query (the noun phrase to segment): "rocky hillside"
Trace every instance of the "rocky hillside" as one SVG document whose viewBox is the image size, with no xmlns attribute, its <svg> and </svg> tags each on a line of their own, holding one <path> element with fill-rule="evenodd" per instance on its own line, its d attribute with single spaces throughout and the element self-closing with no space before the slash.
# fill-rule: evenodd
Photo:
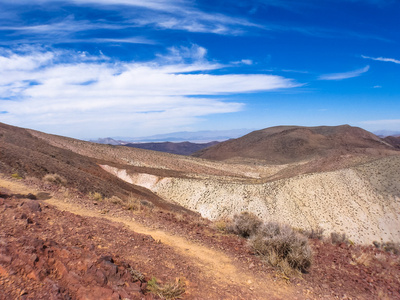
<svg viewBox="0 0 400 300">
<path fill-rule="evenodd" d="M 247 158 L 261 160 L 273 164 L 284 164 L 320 158 L 333 157 L 340 155 L 361 155 L 374 156 L 382 154 L 389 154 L 395 151 L 393 146 L 371 133 L 360 128 L 343 125 L 341 126 L 300 127 L 298 126 L 284 126 L 274 127 L 252 132 L 240 138 L 224 142 L 217 145 L 200 151 L 193 155 L 197 157 L 222 161 L 235 158 Z"/>
<path fill-rule="evenodd" d="M 216 161 L 119 146 L 101 145 L 2 125 L 1 162 L 6 171 L 42 177 L 46 173 L 58 172 L 83 192 L 97 189 L 102 193 L 122 195 L 131 192 L 158 205 L 194 211 L 209 219 L 215 219 L 232 216 L 243 211 L 252 211 L 263 219 L 284 222 L 298 228 L 308 229 L 320 226 L 328 233 L 336 231 L 348 234 L 353 241 L 370 244 L 373 240 L 400 241 L 400 209 L 399 205 L 400 193 L 399 179 L 400 152 L 374 135 L 361 129 L 348 126 L 307 128 L 297 127 L 276 127 L 255 132 L 232 142 L 236 145 L 245 141 L 253 141 L 255 146 L 243 150 L 261 153 L 262 145 L 266 147 L 265 153 L 272 153 L 275 158 L 273 165 L 264 159 L 248 158 Z M 211 148 L 223 151 L 231 142 L 225 142 Z M 295 140 L 300 145 L 296 151 Z M 287 163 L 277 164 L 279 160 Z M 272 142 L 273 147 L 266 140 Z M 119 188 L 112 188 L 114 184 Z M 285 144 L 288 148 L 283 150 Z"/>
<path fill-rule="evenodd" d="M 383 140 L 397 149 L 400 149 L 400 136 L 390 136 L 383 138 Z"/>
<path fill-rule="evenodd" d="M 82 193 L 87 194 L 91 192 L 97 192 L 106 197 L 116 196 L 121 197 L 132 195 L 140 199 L 145 199 L 163 207 L 170 207 L 171 205 L 151 192 L 139 186 L 128 184 L 122 180 L 106 172 L 99 166 L 100 160 L 95 158 L 80 154 L 70 150 L 66 147 L 54 145 L 33 135 L 36 132 L 0 123 L 0 172 L 18 177 L 33 177 L 42 179 L 46 174 L 57 174 L 64 178 L 67 186 L 76 189 Z M 74 146 L 74 142 L 79 143 L 79 141 L 72 139 L 67 139 L 69 145 Z M 173 205 L 171 208 L 180 210 L 182 207 Z M 110 158 L 107 163 L 113 163 L 116 161 Z M 54 136 L 43 134 L 51 139 Z M 83 143 L 91 144 L 88 141 Z"/>
</svg>

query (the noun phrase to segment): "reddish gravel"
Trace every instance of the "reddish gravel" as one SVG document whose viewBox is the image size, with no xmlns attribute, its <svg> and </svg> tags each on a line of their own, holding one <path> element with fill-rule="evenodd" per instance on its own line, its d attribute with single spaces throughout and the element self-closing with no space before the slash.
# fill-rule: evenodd
<svg viewBox="0 0 400 300">
<path fill-rule="evenodd" d="M 248 292 L 236 286 L 221 286 L 211 278 L 204 277 L 201 270 L 186 257 L 179 256 L 171 247 L 156 241 L 150 236 L 136 233 L 119 224 L 110 222 L 102 218 L 84 217 L 60 211 L 47 204 L 45 200 L 33 200 L 36 195 L 15 195 L 4 189 L 0 189 L 0 299 L 146 299 L 152 299 L 154 296 L 146 292 L 146 284 L 133 279 L 130 270 L 138 270 L 145 275 L 145 281 L 155 276 L 162 282 L 170 282 L 181 277 L 186 279 L 187 289 L 183 299 L 254 299 Z M 400 264 L 399 257 L 371 247 L 354 246 L 342 244 L 338 246 L 316 240 L 311 243 L 314 255 L 313 264 L 308 274 L 303 274 L 301 278 L 291 278 L 287 283 L 298 299 L 400 299 Z M 266 274 L 276 274 L 278 282 L 285 283 L 281 276 L 254 256 L 244 240 L 235 236 L 223 234 L 214 229 L 212 224 L 194 215 L 183 215 L 155 209 L 145 209 L 141 214 L 135 214 L 135 218 L 145 224 L 151 225 L 224 252 L 235 260 L 241 269 L 253 272 L 256 277 L 269 276 Z M 133 212 L 122 210 L 117 206 L 105 203 L 85 202 L 86 208 L 131 217 Z M 48 194 L 35 194 L 46 199 Z M 84 199 L 74 198 L 78 202 Z"/>
</svg>

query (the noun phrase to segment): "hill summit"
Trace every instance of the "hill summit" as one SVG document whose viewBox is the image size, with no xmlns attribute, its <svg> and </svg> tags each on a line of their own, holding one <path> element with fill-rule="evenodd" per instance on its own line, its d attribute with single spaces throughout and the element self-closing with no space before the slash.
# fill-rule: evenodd
<svg viewBox="0 0 400 300">
<path fill-rule="evenodd" d="M 377 156 L 390 154 L 392 151 L 396 151 L 395 147 L 373 134 L 360 128 L 347 125 L 339 126 L 326 126 L 312 127 L 290 126 L 280 126 L 268 128 L 252 132 L 240 138 L 227 141 L 211 147 L 198 151 L 194 156 L 207 159 L 218 160 L 227 160 L 235 158 L 247 158 L 261 160 L 275 164 L 284 164 L 325 157 L 343 155 L 358 155 Z"/>
</svg>

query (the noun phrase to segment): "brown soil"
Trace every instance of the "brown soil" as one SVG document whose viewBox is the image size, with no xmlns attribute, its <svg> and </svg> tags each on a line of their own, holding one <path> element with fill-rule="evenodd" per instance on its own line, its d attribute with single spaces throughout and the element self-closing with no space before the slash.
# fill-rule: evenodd
<svg viewBox="0 0 400 300">
<path fill-rule="evenodd" d="M 342 245 L 336 246 L 318 241 L 312 241 L 314 260 L 310 273 L 288 279 L 264 263 L 249 250 L 244 239 L 218 232 L 210 222 L 193 215 L 171 213 L 163 210 L 145 208 L 140 212 L 133 213 L 109 202 L 94 202 L 74 194 L 64 198 L 62 190 L 39 191 L 37 186 L 26 182 L 2 178 L 0 182 L 0 299 L 153 299 L 153 295 L 146 292 L 146 281 L 155 276 L 161 283 L 172 282 L 182 277 L 186 284 L 185 299 L 400 299 L 400 257 L 368 247 Z M 145 275 L 144 283 L 134 280 L 130 272 L 133 268 Z M 34 197 L 48 200 L 33 200 Z"/>
<path fill-rule="evenodd" d="M 212 147 L 201 150 L 193 156 L 209 159 L 218 160 L 226 160 L 236 158 L 246 158 L 262 160 L 269 163 L 276 164 L 284 164 L 310 160 L 328 158 L 332 157 L 334 160 L 341 156 L 369 156 L 376 157 L 395 154 L 397 149 L 383 140 L 371 133 L 360 128 L 344 125 L 340 126 L 301 127 L 297 126 L 284 126 L 274 127 L 252 132 L 240 138 L 227 141 Z"/>
<path fill-rule="evenodd" d="M 383 140 L 397 149 L 400 149 L 400 136 L 390 136 L 383 138 Z"/>
</svg>

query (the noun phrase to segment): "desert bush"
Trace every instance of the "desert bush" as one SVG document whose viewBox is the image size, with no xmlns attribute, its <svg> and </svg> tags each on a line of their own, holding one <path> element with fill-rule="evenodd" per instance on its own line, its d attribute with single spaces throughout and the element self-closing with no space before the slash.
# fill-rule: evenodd
<svg viewBox="0 0 400 300">
<path fill-rule="evenodd" d="M 107 202 L 117 205 L 121 205 L 123 204 L 123 200 L 117 196 L 113 195 L 115 196 L 110 197 L 112 198 L 107 198 L 106 201 Z"/>
<path fill-rule="evenodd" d="M 228 227 L 228 231 L 232 232 L 245 238 L 255 235 L 262 224 L 262 222 L 257 216 L 252 213 L 248 212 L 242 212 L 242 213 L 233 217 L 232 222 Z"/>
<path fill-rule="evenodd" d="M 11 176 L 12 178 L 17 179 L 24 179 L 17 173 L 13 173 Z"/>
<path fill-rule="evenodd" d="M 313 228 L 310 230 L 305 230 L 301 233 L 311 239 L 316 239 L 321 240 L 323 239 L 323 235 L 324 229 L 323 229 L 319 226 L 315 227 L 317 228 Z"/>
<path fill-rule="evenodd" d="M 140 200 L 140 204 L 143 206 L 145 206 L 149 208 L 150 210 L 154 208 L 154 204 L 152 202 L 145 200 Z"/>
<path fill-rule="evenodd" d="M 399 243 L 389 242 L 385 242 L 387 243 L 383 243 L 382 246 L 383 250 L 387 251 L 385 252 L 390 252 L 396 255 L 398 255 L 400 252 L 400 245 Z"/>
<path fill-rule="evenodd" d="M 228 231 L 229 221 L 227 219 L 221 218 L 223 219 L 216 220 L 213 224 L 215 228 L 219 231 L 224 232 Z"/>
<path fill-rule="evenodd" d="M 299 233 L 294 231 L 291 227 L 273 222 L 262 224 L 257 233 L 250 238 L 249 242 L 251 246 L 257 254 L 265 258 L 271 265 L 279 267 L 282 271 L 288 275 L 294 270 L 305 272 L 311 266 L 312 256 L 311 250 L 309 246 L 307 237 Z"/>
<path fill-rule="evenodd" d="M 136 270 L 131 267 L 128 269 L 132 276 L 133 281 L 138 281 L 143 282 L 145 277 L 144 276 L 140 271 Z"/>
<path fill-rule="evenodd" d="M 58 174 L 48 174 L 43 177 L 43 181 L 53 184 L 65 186 L 63 185 L 66 185 L 67 181 L 66 179 Z"/>
<path fill-rule="evenodd" d="M 126 200 L 125 207 L 127 210 L 140 211 L 142 206 L 140 201 L 138 199 L 131 196 Z"/>
<path fill-rule="evenodd" d="M 332 245 L 333 244 L 339 244 L 343 243 L 348 244 L 349 242 L 349 241 L 345 233 L 343 233 L 331 232 L 330 237 Z"/>
<path fill-rule="evenodd" d="M 97 192 L 90 192 L 89 195 L 90 198 L 95 201 L 102 201 L 103 199 L 103 197 L 101 193 Z"/>
<path fill-rule="evenodd" d="M 173 283 L 168 283 L 161 285 L 157 282 L 157 280 L 154 276 L 152 279 L 148 281 L 147 286 L 147 290 L 152 293 L 156 295 L 162 299 L 180 299 L 182 295 L 185 291 L 185 285 L 183 281 L 179 279 Z"/>
<path fill-rule="evenodd" d="M 372 243 L 378 250 L 381 246 L 381 243 L 377 242 L 378 241 L 373 241 Z"/>
</svg>

